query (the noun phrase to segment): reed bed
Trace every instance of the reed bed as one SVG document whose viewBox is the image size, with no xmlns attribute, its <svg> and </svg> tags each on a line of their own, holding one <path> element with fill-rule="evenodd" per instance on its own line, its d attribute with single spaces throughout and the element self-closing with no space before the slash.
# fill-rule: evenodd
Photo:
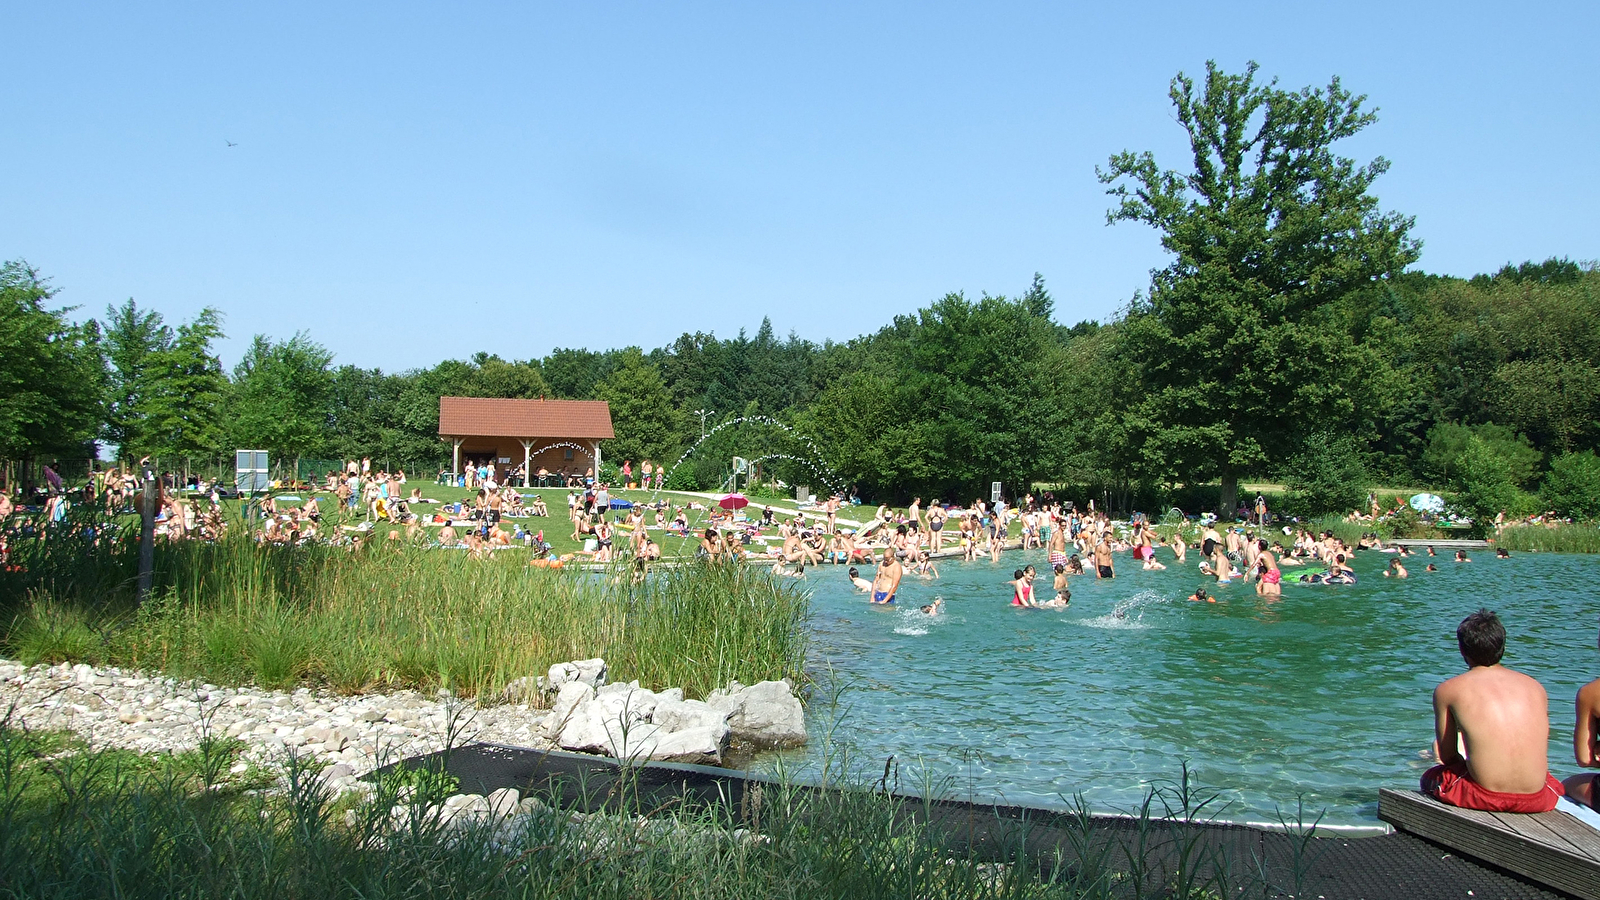
<svg viewBox="0 0 1600 900">
<path fill-rule="evenodd" d="M 144 605 L 135 604 L 136 541 L 101 530 L 100 534 L 64 533 L 15 546 L 13 571 L 0 573 L 0 609 L 5 612 L 3 650 L 28 662 L 84 662 L 142 668 L 224 684 L 253 682 L 274 689 L 313 683 L 344 692 L 394 688 L 449 689 L 463 696 L 492 695 L 516 678 L 543 672 L 556 661 L 603 656 L 614 679 L 634 680 L 654 690 L 681 686 L 689 696 L 701 696 L 733 679 L 749 682 L 802 675 L 808 597 L 796 587 L 744 566 L 700 564 L 662 570 L 636 584 L 624 568 L 599 575 L 529 567 L 526 554 L 514 551 L 475 561 L 460 552 L 381 544 L 354 551 L 326 546 L 262 547 L 239 535 L 213 544 L 190 542 L 158 545 L 155 588 Z"/>
<path fill-rule="evenodd" d="M 1506 527 L 1494 538 L 1498 547 L 1513 551 L 1530 551 L 1568 553 L 1600 553 L 1600 526 L 1593 524 L 1568 524 L 1551 527 L 1541 525 Z"/>
</svg>

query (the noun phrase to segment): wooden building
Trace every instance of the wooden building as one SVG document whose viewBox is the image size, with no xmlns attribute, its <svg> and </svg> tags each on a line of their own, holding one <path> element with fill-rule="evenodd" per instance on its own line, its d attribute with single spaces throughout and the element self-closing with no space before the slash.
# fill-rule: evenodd
<svg viewBox="0 0 1600 900">
<path fill-rule="evenodd" d="M 447 397 L 440 397 L 439 435 L 453 444 L 452 463 L 454 472 L 460 472 L 463 462 L 492 465 L 502 474 L 521 464 L 531 480 L 541 467 L 553 474 L 582 474 L 591 467 L 598 478 L 601 460 L 600 441 L 615 437 L 608 403 L 600 401 Z"/>
</svg>

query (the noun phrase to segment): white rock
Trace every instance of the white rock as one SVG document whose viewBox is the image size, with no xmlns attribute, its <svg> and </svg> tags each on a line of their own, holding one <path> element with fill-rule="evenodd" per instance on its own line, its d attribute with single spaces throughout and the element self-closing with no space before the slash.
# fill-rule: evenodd
<svg viewBox="0 0 1600 900">
<path fill-rule="evenodd" d="M 559 689 L 562 685 L 575 681 L 583 682 L 593 688 L 598 688 L 606 684 L 607 668 L 604 658 L 597 658 L 553 664 L 547 672 L 546 686 L 552 690 Z"/>
<path fill-rule="evenodd" d="M 729 713 L 712 707 L 704 701 L 691 700 L 685 701 L 681 699 L 681 692 L 674 689 L 680 696 L 674 698 L 669 691 L 657 695 L 651 721 L 669 732 L 721 725 L 725 726 Z"/>
<path fill-rule="evenodd" d="M 726 712 L 733 737 L 759 747 L 784 747 L 804 744 L 806 737 L 803 708 L 786 681 L 764 681 L 746 688 L 735 682 L 726 690 L 714 691 L 706 700 L 712 708 Z"/>
</svg>

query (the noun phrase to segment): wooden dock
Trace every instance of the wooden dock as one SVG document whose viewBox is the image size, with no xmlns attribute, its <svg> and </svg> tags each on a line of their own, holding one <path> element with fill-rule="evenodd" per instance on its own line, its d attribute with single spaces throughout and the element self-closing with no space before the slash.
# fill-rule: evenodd
<svg viewBox="0 0 1600 900">
<path fill-rule="evenodd" d="M 1379 791 L 1379 817 L 1395 827 L 1465 855 L 1515 873 L 1553 889 L 1588 900 L 1600 900 L 1600 832 L 1561 810 L 1535 814 L 1491 813 L 1452 807 L 1417 791 L 1384 789 Z"/>
<path fill-rule="evenodd" d="M 1440 549 L 1475 549 L 1482 550 L 1491 549 L 1493 545 L 1485 540 L 1463 539 L 1393 539 L 1386 542 L 1393 545 L 1404 546 L 1409 548 L 1426 547 L 1430 546 Z"/>
</svg>

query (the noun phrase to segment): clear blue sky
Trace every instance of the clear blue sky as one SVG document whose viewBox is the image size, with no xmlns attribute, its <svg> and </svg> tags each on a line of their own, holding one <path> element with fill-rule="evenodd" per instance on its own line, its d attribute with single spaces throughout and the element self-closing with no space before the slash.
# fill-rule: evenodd
<svg viewBox="0 0 1600 900">
<path fill-rule="evenodd" d="M 659 346 L 685 330 L 752 331 L 767 314 L 781 333 L 846 340 L 952 291 L 1017 294 L 1042 271 L 1064 322 L 1112 316 L 1164 259 L 1153 231 L 1129 223 L 1107 228 L 1094 166 L 1119 149 L 1153 150 L 1166 165 L 1182 164 L 1182 137 L 1164 93 L 1176 71 L 1201 72 L 1208 57 L 1235 71 L 1252 58 L 1289 88 L 1324 83 L 1334 74 L 1380 109 L 1381 121 L 1343 149 L 1361 161 L 1381 153 L 1394 164 L 1375 189 L 1385 207 L 1415 216 L 1424 270 L 1465 276 L 1524 259 L 1600 257 L 1598 3 L 1387 3 L 892 4 L 215 4 L 5 3 L 0 259 L 27 258 L 88 316 L 130 296 L 177 321 L 210 304 L 226 314 L 223 361 L 232 366 L 252 334 L 308 331 L 345 362 L 396 370 L 486 350 L 511 358 L 539 356 L 558 346 Z"/>
</svg>

